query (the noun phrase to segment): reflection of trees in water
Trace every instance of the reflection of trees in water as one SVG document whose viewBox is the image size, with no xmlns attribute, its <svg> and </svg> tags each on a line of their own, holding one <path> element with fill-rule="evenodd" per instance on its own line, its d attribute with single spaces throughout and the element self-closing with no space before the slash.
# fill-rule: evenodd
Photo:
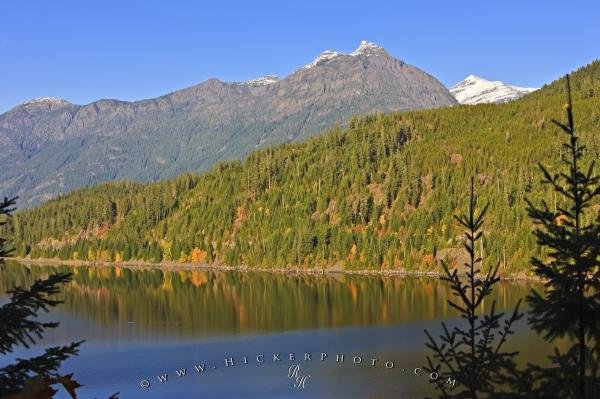
<svg viewBox="0 0 600 399">
<path fill-rule="evenodd" d="M 192 336 L 239 332 L 281 331 L 305 328 L 397 323 L 446 317 L 450 315 L 446 299 L 450 293 L 448 285 L 434 279 L 337 275 L 314 276 L 306 275 L 284 275 L 265 273 L 220 272 L 203 270 L 190 270 L 132 269 L 117 267 L 80 267 L 24 265 L 10 263 L 2 273 L 0 289 L 15 284 L 24 284 L 58 269 L 74 272 L 73 281 L 61 294 L 65 301 L 64 307 L 76 314 L 86 316 L 103 326 L 134 321 L 140 328 L 163 329 L 172 333 Z M 501 284 L 496 294 L 500 304 L 510 306 L 526 294 L 529 285 Z"/>
</svg>

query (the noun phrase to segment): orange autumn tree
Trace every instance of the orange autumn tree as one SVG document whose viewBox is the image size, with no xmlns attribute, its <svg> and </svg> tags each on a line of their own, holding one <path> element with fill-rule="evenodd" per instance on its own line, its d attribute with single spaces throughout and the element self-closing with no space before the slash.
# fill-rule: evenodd
<svg viewBox="0 0 600 399">
<path fill-rule="evenodd" d="M 191 254 L 191 262 L 194 263 L 205 263 L 207 259 L 208 255 L 207 252 L 199 248 L 196 247 L 192 249 Z"/>
</svg>

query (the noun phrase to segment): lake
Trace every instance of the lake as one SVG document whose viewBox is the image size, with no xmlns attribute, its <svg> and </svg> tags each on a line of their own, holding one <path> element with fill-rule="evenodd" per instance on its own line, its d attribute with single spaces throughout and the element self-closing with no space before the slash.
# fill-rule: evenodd
<svg viewBox="0 0 600 399">
<path fill-rule="evenodd" d="M 123 398 L 418 398 L 432 392 L 428 374 L 419 370 L 426 362 L 425 329 L 439 334 L 441 321 L 458 322 L 455 311 L 445 302 L 450 297 L 449 284 L 435 279 L 423 278 L 344 275 L 311 275 L 227 272 L 200 269 L 168 271 L 156 268 L 86 267 L 24 265 L 9 261 L 0 271 L 0 290 L 2 294 L 15 285 L 28 286 L 36 279 L 57 271 L 71 271 L 74 280 L 64 287 L 60 295 L 64 302 L 42 319 L 60 322 L 60 326 L 47 334 L 42 346 L 57 345 L 85 339 L 79 355 L 65 362 L 61 371 L 75 373 L 76 379 L 85 386 L 78 391 L 83 398 L 105 398 L 118 391 Z M 528 329 L 525 320 L 520 320 L 510 348 L 520 351 L 523 360 L 540 361 L 548 351 L 546 345 Z M 494 297 L 500 310 L 509 310 L 533 288 L 531 283 L 502 283 L 496 286 Z M 28 350 L 18 350 L 14 356 L 26 356 L 39 352 L 40 346 Z M 482 304 L 482 311 L 492 305 L 490 300 Z"/>
</svg>

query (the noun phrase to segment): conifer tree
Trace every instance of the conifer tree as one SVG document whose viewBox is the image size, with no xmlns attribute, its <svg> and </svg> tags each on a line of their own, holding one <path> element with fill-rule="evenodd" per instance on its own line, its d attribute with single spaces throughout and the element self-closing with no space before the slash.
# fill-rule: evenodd
<svg viewBox="0 0 600 399">
<path fill-rule="evenodd" d="M 562 145 L 566 154 L 562 161 L 566 167 L 564 172 L 553 174 L 540 164 L 544 183 L 563 199 L 563 206 L 558 206 L 556 210 L 544 201 L 538 206 L 527 200 L 528 214 L 537 226 L 534 232 L 538 244 L 548 249 L 548 259 L 533 258 L 531 262 L 536 274 L 545 281 L 543 292 L 533 291 L 526 299 L 531 308 L 529 320 L 531 327 L 549 343 L 556 343 L 557 339 L 566 338 L 572 345 L 564 353 L 555 347 L 551 368 L 531 367 L 531 379 L 536 381 L 531 390 L 539 397 L 592 398 L 600 397 L 599 353 L 600 349 L 600 222 L 597 215 L 591 214 L 590 209 L 600 194 L 600 177 L 595 174 L 595 165 L 593 161 L 585 169 L 581 162 L 587 148 L 579 143 L 574 122 L 569 75 L 566 79 L 567 89 L 566 122 L 553 121 L 565 135 L 566 142 Z"/>
<path fill-rule="evenodd" d="M 456 268 L 451 270 L 446 262 L 442 262 L 445 275 L 442 279 L 450 283 L 452 292 L 458 299 L 448 300 L 448 304 L 458 312 L 461 318 L 466 322 L 466 326 L 457 326 L 450 328 L 446 323 L 442 322 L 443 332 L 439 338 L 439 342 L 425 329 L 428 340 L 426 346 L 434 353 L 427 360 L 426 370 L 457 380 L 455 385 L 447 384 L 447 379 L 441 378 L 433 380 L 441 398 L 505 398 L 517 396 L 511 389 L 514 385 L 516 365 L 513 359 L 518 353 L 503 351 L 508 338 L 513 332 L 513 324 L 523 317 L 519 310 L 520 300 L 511 315 L 507 318 L 503 312 L 497 312 L 495 299 L 488 313 L 479 314 L 478 310 L 484 301 L 492 292 L 493 286 L 499 281 L 497 265 L 483 274 L 481 268 L 482 258 L 476 252 L 476 244 L 482 237 L 483 220 L 489 204 L 478 210 L 472 178 L 469 205 L 467 213 L 454 218 L 466 229 L 464 247 L 470 259 L 464 265 L 466 269 L 464 275 Z"/>
<path fill-rule="evenodd" d="M 43 280 L 36 280 L 30 288 L 26 289 L 16 287 L 9 291 L 10 297 L 8 303 L 0 307 L 0 355 L 5 356 L 11 353 L 17 345 L 28 348 L 42 338 L 45 329 L 58 327 L 58 323 L 37 321 L 36 317 L 40 311 L 47 311 L 61 302 L 49 297 L 59 292 L 59 286 L 70 281 L 72 275 L 64 273 L 56 273 Z M 75 391 L 80 385 L 72 379 L 72 375 L 61 375 L 57 373 L 62 362 L 69 357 L 77 354 L 81 341 L 65 346 L 48 347 L 43 354 L 27 359 L 17 359 L 12 363 L 0 369 L 0 398 L 51 398 L 57 391 L 51 386 L 61 383 L 74 398 Z M 5 225 L 13 210 L 16 198 L 5 198 L 0 204 L 0 226 Z M 4 262 L 4 258 L 10 256 L 11 249 L 7 247 L 7 240 L 3 236 L 0 240 L 0 268 Z"/>
</svg>

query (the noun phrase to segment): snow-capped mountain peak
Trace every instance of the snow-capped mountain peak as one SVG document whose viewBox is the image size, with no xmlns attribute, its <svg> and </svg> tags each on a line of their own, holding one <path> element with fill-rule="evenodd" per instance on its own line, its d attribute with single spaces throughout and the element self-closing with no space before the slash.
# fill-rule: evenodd
<svg viewBox="0 0 600 399">
<path fill-rule="evenodd" d="M 491 81 L 478 76 L 471 74 L 462 81 L 453 86 L 449 90 L 459 103 L 464 104 L 495 103 L 508 102 L 519 98 L 538 89 L 534 88 L 528 88 L 513 86 L 507 84 L 501 81 Z"/>
<path fill-rule="evenodd" d="M 375 44 L 376 43 L 369 42 L 365 40 L 362 40 L 358 48 L 354 52 L 350 53 L 351 56 L 366 55 L 376 55 L 385 54 L 386 50 L 382 47 Z"/>
<path fill-rule="evenodd" d="M 322 53 L 317 57 L 310 63 L 306 65 L 300 69 L 309 69 L 329 61 L 337 57 L 342 56 L 350 56 L 354 57 L 359 56 L 372 56 L 384 55 L 388 54 L 386 50 L 382 47 L 374 43 L 363 40 L 359 46 L 356 50 L 349 54 L 344 53 L 331 50 L 327 50 Z"/>
<path fill-rule="evenodd" d="M 54 97 L 41 97 L 39 98 L 35 98 L 27 101 L 23 103 L 23 105 L 30 104 L 44 104 L 42 103 L 51 104 L 62 104 L 67 103 L 69 102 L 65 100 L 60 98 Z"/>
<path fill-rule="evenodd" d="M 487 80 L 483 78 L 473 74 L 469 74 L 463 81 L 464 82 L 468 82 L 487 81 Z"/>
<path fill-rule="evenodd" d="M 268 85 L 279 82 L 279 78 L 275 75 L 268 75 L 254 79 L 249 80 L 242 82 L 238 83 L 241 85 L 250 86 L 263 86 Z"/>
<path fill-rule="evenodd" d="M 330 60 L 336 57 L 345 54 L 331 50 L 326 50 L 317 57 L 310 63 L 303 67 L 303 69 L 309 69 L 317 65 Z"/>
</svg>

